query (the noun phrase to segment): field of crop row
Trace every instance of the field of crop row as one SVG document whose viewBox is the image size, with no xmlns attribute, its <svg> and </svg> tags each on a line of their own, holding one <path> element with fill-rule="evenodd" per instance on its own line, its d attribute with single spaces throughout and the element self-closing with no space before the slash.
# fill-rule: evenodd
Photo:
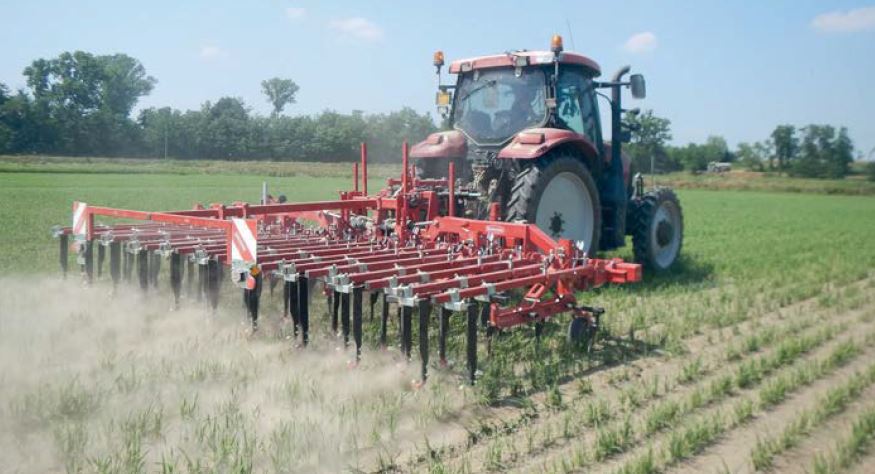
<svg viewBox="0 0 875 474">
<path fill-rule="evenodd" d="M 71 200 L 144 209 L 188 208 L 192 203 L 258 198 L 262 178 L 253 175 L 17 173 L 0 173 L 0 210 L 3 281 L 0 287 L 0 449 L 7 464 L 20 471 L 185 472 L 392 470 L 404 472 L 739 472 L 761 470 L 796 472 L 866 471 L 874 465 L 875 391 L 875 201 L 872 197 L 695 190 L 680 191 L 687 226 L 681 267 L 633 286 L 609 288 L 581 296 L 588 302 L 606 307 L 605 332 L 591 354 L 565 344 L 563 317 L 548 324 L 539 342 L 525 329 L 499 334 L 480 355 L 482 373 L 475 388 L 462 384 L 463 341 L 461 317 L 452 320 L 451 367 L 438 368 L 424 389 L 410 388 L 419 367 L 404 362 L 396 349 L 376 349 L 376 322 L 366 321 L 366 349 L 362 366 L 348 368 L 351 356 L 329 331 L 323 304 L 316 301 L 313 345 L 304 351 L 288 341 L 290 328 L 278 318 L 280 299 L 264 292 L 264 329 L 254 338 L 246 338 L 237 291 L 226 286 L 219 314 L 209 315 L 197 302 L 185 300 L 182 311 L 170 312 L 166 285 L 145 296 L 132 287 L 111 296 L 105 281 L 84 289 L 74 277 L 62 282 L 55 274 L 57 245 L 46 232 L 51 224 L 68 221 Z M 266 180 L 294 201 L 330 198 L 348 178 L 298 176 Z"/>
</svg>

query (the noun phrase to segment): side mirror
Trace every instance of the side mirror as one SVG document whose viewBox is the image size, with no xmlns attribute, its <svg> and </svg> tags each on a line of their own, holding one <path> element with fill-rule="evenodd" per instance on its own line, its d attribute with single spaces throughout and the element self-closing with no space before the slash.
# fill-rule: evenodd
<svg viewBox="0 0 875 474">
<path fill-rule="evenodd" d="M 634 74 L 630 76 L 630 81 L 631 93 L 634 98 L 638 99 L 642 99 L 646 97 L 646 86 L 644 77 L 640 74 Z"/>
</svg>

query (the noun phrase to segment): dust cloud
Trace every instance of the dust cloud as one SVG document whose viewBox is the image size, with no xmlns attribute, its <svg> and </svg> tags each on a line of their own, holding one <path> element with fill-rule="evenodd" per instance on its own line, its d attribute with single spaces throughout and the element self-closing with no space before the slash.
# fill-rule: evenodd
<svg viewBox="0 0 875 474">
<path fill-rule="evenodd" d="M 358 368 L 348 366 L 354 350 L 344 350 L 327 329 L 323 300 L 314 299 L 312 346 L 302 350 L 288 338 L 291 328 L 280 320 L 281 303 L 264 292 L 261 330 L 253 337 L 248 336 L 235 289 L 223 288 L 223 302 L 217 314 L 211 314 L 198 301 L 184 300 L 180 310 L 171 311 L 167 287 L 144 294 L 132 286 L 122 285 L 114 296 L 107 281 L 86 288 L 74 278 L 23 277 L 0 279 L 0 448 L 5 468 L 15 472 L 159 471 L 163 469 L 205 472 L 252 470 L 259 472 L 295 472 L 369 470 L 385 465 L 441 436 L 473 396 L 459 387 L 456 377 L 438 374 L 423 389 L 411 390 L 411 380 L 417 377 L 418 364 L 404 364 L 396 352 L 367 349 Z"/>
</svg>

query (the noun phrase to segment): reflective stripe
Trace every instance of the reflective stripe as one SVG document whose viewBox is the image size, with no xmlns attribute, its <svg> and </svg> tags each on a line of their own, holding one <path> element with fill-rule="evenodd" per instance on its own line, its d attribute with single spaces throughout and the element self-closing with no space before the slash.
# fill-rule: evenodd
<svg viewBox="0 0 875 474">
<path fill-rule="evenodd" d="M 76 236 L 86 237 L 88 233 L 88 220 L 86 217 L 86 212 L 87 207 L 86 203 L 80 202 L 74 202 L 73 207 L 73 218 L 72 233 Z"/>
<path fill-rule="evenodd" d="M 251 264 L 255 264 L 257 257 L 256 224 L 256 220 L 251 220 L 236 218 L 232 218 L 232 228 L 231 257 L 232 261 L 240 261 Z"/>
</svg>

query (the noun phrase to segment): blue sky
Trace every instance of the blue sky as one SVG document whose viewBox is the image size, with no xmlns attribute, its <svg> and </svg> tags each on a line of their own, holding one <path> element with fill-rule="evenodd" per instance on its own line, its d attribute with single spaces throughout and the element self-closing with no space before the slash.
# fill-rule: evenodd
<svg viewBox="0 0 875 474">
<path fill-rule="evenodd" d="M 79 49 L 101 54 L 122 52 L 138 58 L 159 83 L 139 107 L 169 105 L 179 108 L 197 108 L 202 102 L 226 95 L 241 97 L 257 112 L 268 113 L 269 107 L 260 92 L 260 80 L 275 76 L 294 78 L 301 88 L 297 102 L 286 113 L 313 113 L 323 110 L 382 112 L 408 105 L 420 111 L 433 111 L 435 78 L 430 56 L 435 49 L 443 49 L 449 59 L 519 49 L 545 49 L 553 32 L 563 34 L 567 48 L 587 54 L 601 64 L 606 77 L 624 63 L 647 76 L 649 98 L 634 104 L 672 119 L 675 144 L 703 140 L 710 134 L 722 134 L 732 143 L 765 139 L 775 124 L 825 123 L 848 126 L 859 151 L 870 152 L 875 146 L 875 4 L 851 1 L 783 1 L 593 2 L 589 1 L 485 2 L 446 0 L 440 2 L 342 1 L 148 1 L 4 1 L 0 8 L 0 81 L 14 88 L 25 85 L 21 72 L 34 58 L 55 56 L 62 51 Z"/>
</svg>

